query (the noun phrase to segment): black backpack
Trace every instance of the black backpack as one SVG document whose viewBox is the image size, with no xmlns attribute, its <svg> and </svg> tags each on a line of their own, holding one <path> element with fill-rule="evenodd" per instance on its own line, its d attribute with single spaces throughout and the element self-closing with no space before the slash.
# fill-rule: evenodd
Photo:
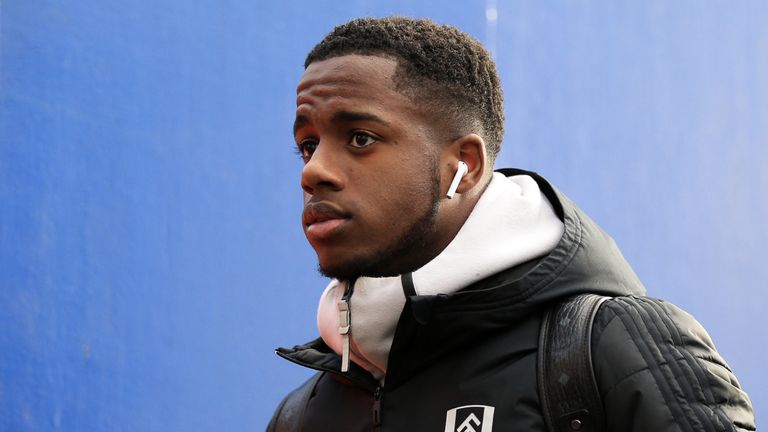
<svg viewBox="0 0 768 432">
<path fill-rule="evenodd" d="M 550 308 L 542 321 L 539 337 L 537 372 L 539 394 L 545 421 L 550 432 L 601 432 L 605 430 L 605 424 L 602 404 L 593 369 L 591 351 L 591 335 L 594 320 L 600 305 L 610 297 L 591 294 L 583 294 L 566 299 Z"/>
</svg>

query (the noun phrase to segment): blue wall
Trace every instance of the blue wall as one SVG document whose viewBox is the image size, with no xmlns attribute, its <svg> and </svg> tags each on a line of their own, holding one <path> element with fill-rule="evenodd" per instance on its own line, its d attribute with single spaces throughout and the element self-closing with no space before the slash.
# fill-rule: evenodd
<svg viewBox="0 0 768 432">
<path fill-rule="evenodd" d="M 766 314 L 765 271 L 768 209 L 768 8 L 764 2 L 616 2 L 572 2 L 555 6 L 533 1 L 340 1 L 280 2 L 148 0 L 106 1 L 5 0 L 0 9 L 0 431 L 175 431 L 262 430 L 280 397 L 308 376 L 308 372 L 275 357 L 273 348 L 314 338 L 315 303 L 326 282 L 314 272 L 315 259 L 300 230 L 299 160 L 293 154 L 291 132 L 296 87 L 305 53 L 333 26 L 355 16 L 397 14 L 425 16 L 461 27 L 491 47 L 498 62 L 506 93 L 507 135 L 499 165 L 539 170 L 573 198 L 615 237 L 653 295 L 675 301 L 703 322 L 753 398 L 758 414 L 766 412 Z"/>
</svg>

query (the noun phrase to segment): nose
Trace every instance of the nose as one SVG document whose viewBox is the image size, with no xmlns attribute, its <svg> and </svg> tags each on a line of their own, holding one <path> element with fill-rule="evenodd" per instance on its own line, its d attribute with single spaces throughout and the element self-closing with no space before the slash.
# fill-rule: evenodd
<svg viewBox="0 0 768 432">
<path fill-rule="evenodd" d="M 305 193 L 312 195 L 323 189 L 334 191 L 343 190 L 344 184 L 341 172 L 340 159 L 329 148 L 328 144 L 324 145 L 318 145 L 314 152 L 303 168 L 301 178 L 301 186 Z"/>
</svg>

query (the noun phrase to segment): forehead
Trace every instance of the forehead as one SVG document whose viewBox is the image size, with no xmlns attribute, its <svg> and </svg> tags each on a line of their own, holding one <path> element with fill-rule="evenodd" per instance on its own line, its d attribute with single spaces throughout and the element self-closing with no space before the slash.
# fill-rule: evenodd
<svg viewBox="0 0 768 432">
<path fill-rule="evenodd" d="M 383 108 L 404 110 L 402 109 L 413 108 L 414 103 L 397 91 L 393 80 L 398 64 L 396 60 L 384 57 L 363 55 L 345 55 L 311 63 L 307 68 L 298 83 L 297 92 L 297 107 L 307 104 L 319 104 L 349 99 L 368 102 Z"/>
</svg>

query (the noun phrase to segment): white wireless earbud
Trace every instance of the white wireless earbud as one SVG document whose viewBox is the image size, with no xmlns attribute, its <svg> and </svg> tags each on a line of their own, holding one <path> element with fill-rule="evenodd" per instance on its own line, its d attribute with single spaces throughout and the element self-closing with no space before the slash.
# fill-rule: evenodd
<svg viewBox="0 0 768 432">
<path fill-rule="evenodd" d="M 466 175 L 468 171 L 468 167 L 466 163 L 462 161 L 459 161 L 457 171 L 448 190 L 446 195 L 450 200 L 456 192 L 457 189 L 462 178 Z"/>
</svg>

